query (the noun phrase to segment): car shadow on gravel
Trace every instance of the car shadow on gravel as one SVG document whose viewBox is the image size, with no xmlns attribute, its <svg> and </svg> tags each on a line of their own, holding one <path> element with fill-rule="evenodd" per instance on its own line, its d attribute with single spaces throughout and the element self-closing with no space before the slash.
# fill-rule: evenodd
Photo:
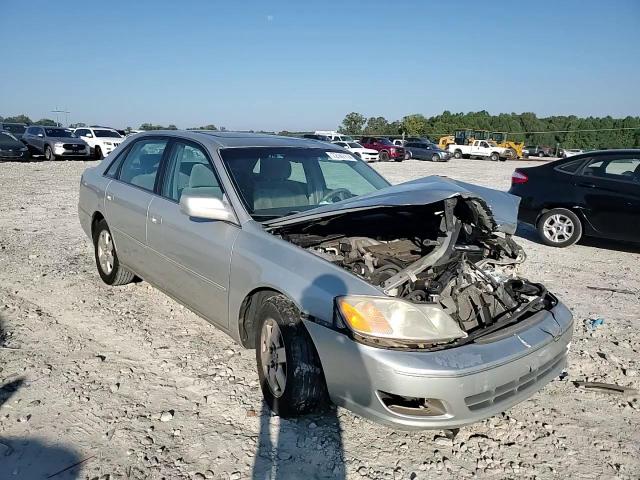
<svg viewBox="0 0 640 480">
<path fill-rule="evenodd" d="M 345 466 L 341 424 L 337 414 L 337 407 L 332 404 L 321 412 L 292 419 L 284 419 L 274 415 L 263 400 L 260 419 L 260 430 L 256 455 L 252 476 L 252 480 L 317 479 L 343 479 L 347 478 Z M 353 355 L 343 357 L 336 351 L 335 358 L 348 358 L 348 364 L 342 365 L 339 372 L 333 363 L 332 379 L 344 398 L 366 406 L 372 397 L 368 372 L 362 359 Z M 339 292 L 350 293 L 342 279 L 334 275 L 325 274 L 317 277 L 307 286 L 300 301 L 304 311 L 314 310 L 306 307 L 327 298 L 327 292 Z M 323 367 L 326 371 L 328 364 L 323 361 Z M 339 344 L 333 347 L 339 349 Z"/>
<path fill-rule="evenodd" d="M 640 244 L 634 244 L 625 242 L 589 237 L 582 237 L 577 244 L 589 247 L 617 251 L 631 253 L 640 253 Z M 515 236 L 522 238 L 541 245 L 546 246 L 540 239 L 538 232 L 533 226 L 522 223 L 518 223 L 518 227 Z M 551 249 L 555 247 L 547 247 Z"/>
<path fill-rule="evenodd" d="M 24 436 L 0 436 L 0 478 L 31 479 L 45 479 L 66 480 L 79 478 L 77 466 L 83 463 L 79 453 L 68 447 L 64 446 L 46 444 L 34 437 Z M 0 362 L 0 429 L 6 432 L 8 424 L 18 422 L 25 425 L 24 430 L 28 429 L 29 416 L 16 415 L 8 402 L 18 393 L 21 388 L 26 388 L 24 378 L 13 375 L 7 371 L 4 362 Z M 0 349 L 6 348 L 5 324 L 4 319 L 0 315 Z"/>
</svg>

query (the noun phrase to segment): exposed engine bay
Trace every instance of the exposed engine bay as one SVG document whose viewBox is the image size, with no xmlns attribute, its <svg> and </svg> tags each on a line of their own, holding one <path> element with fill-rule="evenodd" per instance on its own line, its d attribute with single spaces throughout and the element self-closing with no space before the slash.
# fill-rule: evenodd
<svg viewBox="0 0 640 480">
<path fill-rule="evenodd" d="M 474 337 L 492 332 L 525 317 L 524 313 L 548 308 L 554 300 L 542 285 L 529 282 L 517 275 L 516 267 L 527 258 L 521 247 L 508 235 L 496 233 L 494 220 L 487 205 L 478 198 L 453 197 L 440 202 L 425 205 L 384 208 L 350 213 L 280 228 L 274 233 L 326 260 L 347 270 L 377 287 L 390 297 L 398 297 L 414 303 L 425 303 L 437 305 L 458 322 L 461 329 Z"/>
</svg>

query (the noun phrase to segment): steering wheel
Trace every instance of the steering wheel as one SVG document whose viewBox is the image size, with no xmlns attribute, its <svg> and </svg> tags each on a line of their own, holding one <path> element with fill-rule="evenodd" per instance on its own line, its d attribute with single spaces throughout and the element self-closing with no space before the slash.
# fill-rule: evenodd
<svg viewBox="0 0 640 480">
<path fill-rule="evenodd" d="M 332 200 L 332 203 L 336 203 L 338 201 L 345 200 L 352 197 L 353 195 L 348 189 L 344 188 L 340 188 L 329 191 L 322 198 L 319 203 L 327 201 Z"/>
</svg>

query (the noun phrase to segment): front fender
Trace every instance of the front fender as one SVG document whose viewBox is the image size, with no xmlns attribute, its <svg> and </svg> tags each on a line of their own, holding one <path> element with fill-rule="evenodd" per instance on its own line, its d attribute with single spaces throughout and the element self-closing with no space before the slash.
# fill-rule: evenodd
<svg viewBox="0 0 640 480">
<path fill-rule="evenodd" d="M 333 318 L 333 302 L 335 297 L 348 294 L 371 295 L 384 295 L 381 291 L 339 267 L 305 250 L 266 232 L 257 222 L 249 222 L 244 225 L 234 245 L 231 262 L 229 298 L 229 334 L 240 343 L 239 319 L 243 302 L 254 290 L 267 288 L 278 291 L 289 297 L 303 313 L 326 322 L 331 322 Z"/>
</svg>

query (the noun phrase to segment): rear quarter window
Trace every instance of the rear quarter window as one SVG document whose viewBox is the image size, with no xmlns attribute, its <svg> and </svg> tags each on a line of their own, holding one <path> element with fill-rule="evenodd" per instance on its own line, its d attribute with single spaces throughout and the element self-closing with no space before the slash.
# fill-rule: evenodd
<svg viewBox="0 0 640 480">
<path fill-rule="evenodd" d="M 564 173 L 575 174 L 583 163 L 585 159 L 579 159 L 568 162 L 564 163 L 555 167 L 555 171 L 559 171 Z"/>
</svg>

